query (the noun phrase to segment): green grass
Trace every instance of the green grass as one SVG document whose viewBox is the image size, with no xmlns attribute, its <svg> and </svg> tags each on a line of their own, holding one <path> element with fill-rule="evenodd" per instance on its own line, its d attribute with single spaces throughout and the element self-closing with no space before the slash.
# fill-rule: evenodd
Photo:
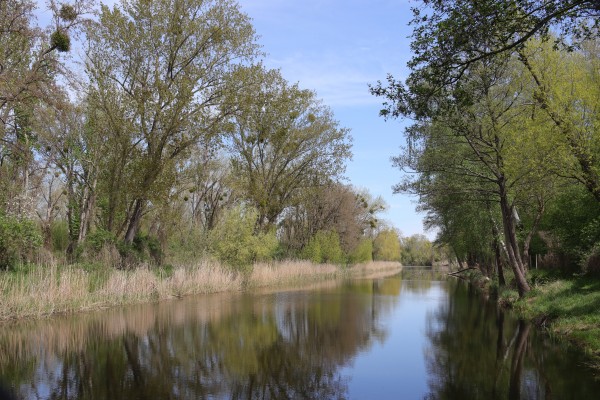
<svg viewBox="0 0 600 400">
<path fill-rule="evenodd" d="M 535 321 L 539 325 L 547 328 L 550 333 L 560 337 L 564 337 L 578 346 L 593 358 L 595 366 L 600 369 L 600 279 L 583 276 L 564 277 L 536 271 L 531 278 L 532 288 L 531 292 L 524 298 L 515 303 L 515 308 L 522 317 Z"/>
</svg>

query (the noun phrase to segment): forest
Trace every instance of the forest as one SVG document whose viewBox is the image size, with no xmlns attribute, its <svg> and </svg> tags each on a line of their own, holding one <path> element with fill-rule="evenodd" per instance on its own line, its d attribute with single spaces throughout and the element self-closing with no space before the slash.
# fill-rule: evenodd
<svg viewBox="0 0 600 400">
<path fill-rule="evenodd" d="M 147 266 L 171 266 L 210 257 L 238 270 L 247 270 L 254 262 L 289 259 L 300 259 L 346 265 L 375 260 L 400 260 L 401 234 L 380 217 L 386 206 L 382 199 L 348 183 L 344 175 L 345 163 L 352 157 L 350 129 L 340 126 L 330 109 L 313 92 L 286 81 L 278 70 L 267 69 L 251 20 L 233 0 L 125 0 L 111 8 L 91 0 L 49 1 L 51 19 L 47 27 L 37 20 L 38 3 L 30 0 L 0 0 L 0 268 L 9 271 L 28 266 L 55 264 L 102 265 L 124 270 Z M 403 238 L 404 244 L 419 244 L 425 250 L 406 252 L 408 262 L 431 263 L 435 255 L 426 237 Z"/>
</svg>

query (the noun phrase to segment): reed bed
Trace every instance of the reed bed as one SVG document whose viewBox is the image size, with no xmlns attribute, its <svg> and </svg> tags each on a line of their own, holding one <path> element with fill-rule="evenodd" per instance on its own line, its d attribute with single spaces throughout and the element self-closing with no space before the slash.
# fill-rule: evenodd
<svg viewBox="0 0 600 400">
<path fill-rule="evenodd" d="M 307 261 L 286 261 L 268 264 L 264 263 L 256 264 L 248 274 L 238 273 L 213 261 L 203 260 L 193 265 L 177 266 L 169 273 L 160 270 L 154 271 L 148 268 L 140 268 L 128 271 L 109 268 L 91 271 L 75 267 L 60 267 L 54 262 L 27 272 L 8 272 L 0 273 L 0 320 L 42 317 L 57 314 L 94 310 L 120 305 L 149 302 L 200 294 L 241 291 L 246 288 L 273 287 L 295 284 L 308 283 L 348 276 L 359 276 L 382 270 L 400 269 L 400 263 L 370 263 L 346 268 L 330 264 L 315 265 Z"/>
<path fill-rule="evenodd" d="M 308 282 L 330 278 L 334 278 L 342 274 L 343 270 L 338 266 L 331 264 L 314 264 L 308 261 L 295 261 L 289 260 L 276 263 L 259 263 L 255 264 L 249 277 L 248 282 L 248 287 L 259 287 L 283 285 L 298 282 Z"/>
</svg>

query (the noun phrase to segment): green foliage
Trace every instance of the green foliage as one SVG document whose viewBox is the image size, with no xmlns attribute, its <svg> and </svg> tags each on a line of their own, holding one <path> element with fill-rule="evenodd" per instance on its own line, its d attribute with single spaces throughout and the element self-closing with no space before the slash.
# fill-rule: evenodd
<svg viewBox="0 0 600 400">
<path fill-rule="evenodd" d="M 98 228 L 93 232 L 88 235 L 86 239 L 86 245 L 96 252 L 99 252 L 105 245 L 112 244 L 116 244 L 117 242 L 116 238 L 114 234 L 104 229 Z"/>
<path fill-rule="evenodd" d="M 509 288 L 502 288 L 499 293 L 498 298 L 498 302 L 502 307 L 510 308 L 517 302 L 519 298 L 519 294 L 516 290 Z"/>
<path fill-rule="evenodd" d="M 54 221 L 51 227 L 52 247 L 54 251 L 63 252 L 67 249 L 70 241 L 69 236 L 68 224 L 62 220 Z"/>
<path fill-rule="evenodd" d="M 546 217 L 542 222 L 541 230 L 552 232 L 560 244 L 560 248 L 553 251 L 560 251 L 577 261 L 584 267 L 586 262 L 593 256 L 594 249 L 600 242 L 600 205 L 590 193 L 581 186 L 569 186 L 549 205 Z"/>
<path fill-rule="evenodd" d="M 344 262 L 344 256 L 341 247 L 338 233 L 334 231 L 318 231 L 309 241 L 302 252 L 302 257 L 316 263 L 326 263 L 339 264 Z"/>
<path fill-rule="evenodd" d="M 133 249 L 139 254 L 139 258 L 143 260 L 147 260 L 151 259 L 158 265 L 162 264 L 163 257 L 163 253 L 161 245 L 159 240 L 155 237 L 145 234 L 140 233 L 134 238 L 133 245 Z"/>
<path fill-rule="evenodd" d="M 20 262 L 27 261 L 31 256 L 34 251 L 42 245 L 42 236 L 39 227 L 33 221 L 26 219 L 20 219 L 12 216 L 0 215 L 0 269 L 7 269 L 14 268 Z"/>
<path fill-rule="evenodd" d="M 365 263 L 373 261 L 373 249 L 374 245 L 372 240 L 369 238 L 363 238 L 352 252 L 349 257 L 349 263 L 352 264 Z"/>
<path fill-rule="evenodd" d="M 401 260 L 404 265 L 415 266 L 431 266 L 434 259 L 434 251 L 432 243 L 424 235 L 416 234 L 415 235 L 408 237 L 402 239 L 401 252 Z"/>
<path fill-rule="evenodd" d="M 373 247 L 374 259 L 380 261 L 399 261 L 401 257 L 400 242 L 397 232 L 391 229 L 387 229 L 378 233 L 373 242 Z"/>
<path fill-rule="evenodd" d="M 227 211 L 214 229 L 209 232 L 208 241 L 209 252 L 222 262 L 236 270 L 245 271 L 249 270 L 254 262 L 271 260 L 276 252 L 278 244 L 274 231 L 256 233 L 255 230 L 258 213 L 254 207 L 239 205 Z"/>
</svg>

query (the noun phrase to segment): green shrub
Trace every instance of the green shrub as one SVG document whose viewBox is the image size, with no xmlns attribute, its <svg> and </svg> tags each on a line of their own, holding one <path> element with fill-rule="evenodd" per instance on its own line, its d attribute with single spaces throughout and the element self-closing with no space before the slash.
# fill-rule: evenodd
<svg viewBox="0 0 600 400">
<path fill-rule="evenodd" d="M 302 252 L 302 258 L 307 259 L 315 263 L 324 263 L 341 264 L 344 260 L 343 252 L 340 245 L 339 235 L 334 231 L 319 231 L 309 241 Z"/>
<path fill-rule="evenodd" d="M 96 252 L 98 252 L 106 245 L 111 244 L 115 245 L 117 241 L 115 235 L 109 231 L 100 228 L 87 235 L 86 242 L 86 246 L 90 248 Z"/>
<path fill-rule="evenodd" d="M 151 236 L 147 234 L 138 234 L 134 239 L 132 247 L 134 251 L 138 254 L 138 258 L 143 261 L 146 261 L 151 259 L 158 265 L 162 264 L 163 256 L 162 248 L 159 240 L 155 237 Z"/>
<path fill-rule="evenodd" d="M 242 271 L 249 270 L 254 262 L 272 260 L 279 245 L 274 231 L 266 233 L 255 233 L 255 229 L 258 213 L 253 207 L 239 205 L 227 211 L 217 226 L 209 232 L 208 241 L 209 252 L 223 263 L 235 269 Z"/>
<path fill-rule="evenodd" d="M 51 227 L 52 247 L 53 250 L 59 252 L 65 252 L 70 242 L 69 237 L 68 225 L 66 221 L 54 221 Z"/>
<path fill-rule="evenodd" d="M 350 255 L 349 260 L 349 264 L 365 263 L 373 261 L 373 242 L 370 238 L 366 238 L 361 240 L 357 246 Z"/>
<path fill-rule="evenodd" d="M 386 229 L 378 233 L 373 242 L 374 258 L 379 261 L 399 261 L 401 253 L 399 234 L 392 229 Z"/>
<path fill-rule="evenodd" d="M 33 221 L 26 219 L 21 219 L 14 217 L 0 215 L 0 269 L 9 269 L 13 268 L 20 262 L 26 261 L 32 256 L 33 252 L 42 245 L 43 239 L 38 225 Z"/>
</svg>

